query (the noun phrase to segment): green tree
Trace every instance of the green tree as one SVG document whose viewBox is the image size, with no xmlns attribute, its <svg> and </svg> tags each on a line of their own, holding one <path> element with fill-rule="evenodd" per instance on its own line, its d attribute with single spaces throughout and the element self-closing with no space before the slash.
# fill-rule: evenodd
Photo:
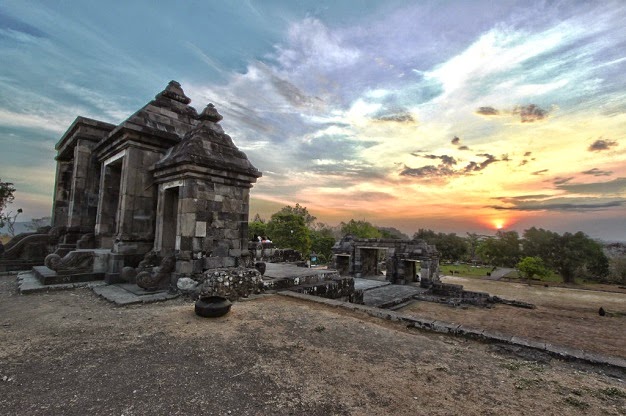
<svg viewBox="0 0 626 416">
<path fill-rule="evenodd" d="M 263 222 L 259 221 L 253 221 L 248 223 L 248 236 L 251 241 L 255 241 L 257 236 L 265 236 L 268 234 L 267 229 L 267 224 Z"/>
<path fill-rule="evenodd" d="M 442 260 L 458 261 L 462 259 L 467 253 L 468 248 L 465 239 L 453 233 L 448 234 L 442 233 L 435 233 L 435 231 L 428 229 L 419 229 L 417 233 L 414 234 L 413 238 L 423 240 L 430 244 L 435 246 L 439 252 Z"/>
<path fill-rule="evenodd" d="M 486 262 L 495 266 L 514 267 L 518 262 L 521 256 L 521 252 L 520 247 L 521 243 L 519 235 L 516 231 L 498 231 L 495 237 L 488 238 L 481 242 L 477 249 L 477 254 Z"/>
<path fill-rule="evenodd" d="M 297 215 L 302 217 L 306 226 L 310 228 L 314 223 L 317 218 L 309 213 L 306 207 L 301 206 L 297 202 L 294 208 L 288 205 L 282 208 L 278 213 L 288 214 L 292 214 Z"/>
<path fill-rule="evenodd" d="M 317 254 L 323 261 L 328 262 L 332 257 L 332 248 L 336 241 L 331 228 L 318 228 L 314 230 L 310 230 L 311 246 L 311 251 Z"/>
<path fill-rule="evenodd" d="M 303 217 L 299 215 L 291 213 L 284 213 L 280 211 L 272 215 L 272 216 L 266 227 L 267 234 L 277 247 L 286 248 L 291 248 L 297 250 L 306 256 L 310 253 L 311 245 L 311 241 L 308 228 L 306 226 Z"/>
<path fill-rule="evenodd" d="M 563 278 L 564 282 L 569 283 L 574 283 L 577 275 L 583 275 L 592 279 L 600 280 L 606 277 L 609 272 L 609 264 L 608 259 L 604 253 L 600 244 L 590 238 L 584 233 L 580 231 L 574 234 L 566 232 L 558 238 L 558 243 L 555 249 L 556 255 L 554 261 L 556 269 Z"/>
<path fill-rule="evenodd" d="M 352 219 L 347 223 L 341 222 L 341 231 L 343 235 L 351 234 L 358 238 L 382 238 L 382 234 L 379 229 L 367 221 L 361 220 L 356 221 Z"/>
<path fill-rule="evenodd" d="M 543 261 L 541 257 L 524 257 L 516 266 L 522 276 L 530 281 L 535 275 L 539 277 L 546 277 L 550 274 L 550 270 L 546 266 Z"/>
<path fill-rule="evenodd" d="M 480 237 L 479 235 L 475 233 L 471 233 L 467 232 L 466 243 L 468 248 L 468 252 L 469 256 L 472 261 L 476 258 L 476 251 L 480 243 Z"/>
<path fill-rule="evenodd" d="M 540 228 L 531 227 L 523 232 L 522 247 L 523 255 L 529 257 L 540 257 L 549 268 L 554 268 L 560 241 L 559 243 L 560 235 L 554 232 Z"/>
<path fill-rule="evenodd" d="M 399 230 L 393 227 L 378 227 L 379 231 L 381 232 L 382 238 L 407 240 L 409 239 L 408 235 L 407 235 L 403 233 Z"/>
</svg>

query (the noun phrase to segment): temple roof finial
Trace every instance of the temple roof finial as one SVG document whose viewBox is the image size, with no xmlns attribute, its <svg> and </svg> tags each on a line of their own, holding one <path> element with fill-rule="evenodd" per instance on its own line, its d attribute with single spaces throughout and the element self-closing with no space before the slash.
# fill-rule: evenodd
<svg viewBox="0 0 626 416">
<path fill-rule="evenodd" d="M 209 103 L 202 112 L 199 117 L 200 120 L 207 120 L 216 123 L 223 119 L 223 116 L 220 114 L 212 103 Z"/>
<path fill-rule="evenodd" d="M 173 80 L 168 83 L 166 88 L 155 97 L 163 96 L 185 104 L 189 104 L 192 100 L 186 96 L 183 90 L 178 82 Z"/>
</svg>

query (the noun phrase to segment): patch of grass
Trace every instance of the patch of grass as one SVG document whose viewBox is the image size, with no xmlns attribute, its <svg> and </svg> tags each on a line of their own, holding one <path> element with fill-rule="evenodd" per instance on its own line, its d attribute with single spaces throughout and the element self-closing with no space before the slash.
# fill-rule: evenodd
<svg viewBox="0 0 626 416">
<path fill-rule="evenodd" d="M 319 332 L 323 332 L 326 328 L 322 325 L 320 325 L 315 328 L 315 331 Z"/>
<path fill-rule="evenodd" d="M 492 271 L 493 267 L 489 266 L 474 266 L 467 264 L 462 264 L 454 265 L 456 264 L 444 265 L 446 264 L 440 266 L 440 270 L 442 274 L 459 276 L 466 277 L 484 277 Z"/>
<path fill-rule="evenodd" d="M 607 388 L 599 389 L 599 392 L 604 395 L 611 398 L 626 398 L 626 391 L 623 390 L 616 387 L 609 387 Z"/>
<path fill-rule="evenodd" d="M 527 389 L 540 387 L 543 383 L 543 379 L 539 378 L 520 378 L 515 382 L 514 386 L 516 389 L 523 390 L 527 390 Z"/>
<path fill-rule="evenodd" d="M 581 409 L 586 409 L 590 407 L 591 406 L 587 403 L 575 397 L 569 396 L 568 397 L 564 399 L 565 403 L 566 403 L 574 407 Z"/>
</svg>

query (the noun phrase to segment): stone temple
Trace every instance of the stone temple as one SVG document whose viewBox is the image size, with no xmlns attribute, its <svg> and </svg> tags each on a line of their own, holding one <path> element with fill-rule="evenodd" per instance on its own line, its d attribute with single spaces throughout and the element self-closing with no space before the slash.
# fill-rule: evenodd
<svg viewBox="0 0 626 416">
<path fill-rule="evenodd" d="M 52 230 L 44 234 L 35 233 L 7 248 L 19 260 L 20 253 L 43 239 L 48 248 L 45 266 L 34 268 L 41 282 L 56 283 L 102 278 L 109 284 L 135 278 L 140 286 L 153 289 L 167 286 L 170 274 L 184 275 L 222 267 L 246 266 L 252 263 L 247 249 L 248 239 L 249 191 L 261 174 L 235 145 L 219 124 L 222 117 L 211 103 L 199 115 L 177 81 L 172 81 L 155 98 L 118 125 L 82 117 L 77 118 L 57 143 L 57 167 L 53 206 Z"/>
</svg>

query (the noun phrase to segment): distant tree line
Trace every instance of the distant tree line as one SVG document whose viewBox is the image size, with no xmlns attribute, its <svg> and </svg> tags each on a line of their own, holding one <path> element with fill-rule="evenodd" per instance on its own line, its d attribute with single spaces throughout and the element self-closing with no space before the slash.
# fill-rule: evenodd
<svg viewBox="0 0 626 416">
<path fill-rule="evenodd" d="M 459 261 L 476 262 L 495 266 L 517 268 L 524 277 L 531 278 L 535 276 L 543 276 L 553 271 L 561 275 L 565 282 L 574 282 L 577 277 L 601 281 L 611 277 L 626 284 L 626 261 L 624 256 L 609 260 L 603 251 L 602 245 L 581 232 L 560 234 L 540 228 L 533 227 L 524 231 L 522 237 L 515 231 L 498 231 L 495 236 L 482 236 L 475 233 L 466 233 L 465 237 L 452 233 L 436 232 L 430 229 L 420 229 L 412 237 L 436 246 L 441 260 L 455 262 Z M 259 236 L 268 236 L 277 247 L 296 249 L 306 256 L 315 252 L 322 261 L 329 261 L 332 257 L 332 247 L 336 241 L 346 234 L 351 234 L 358 238 L 385 238 L 410 239 L 407 235 L 392 227 L 378 227 L 367 221 L 351 219 L 336 226 L 330 226 L 320 222 L 303 206 L 297 204 L 293 206 L 286 206 L 274 214 L 267 222 L 257 214 L 249 224 L 249 234 L 252 240 Z"/>
<path fill-rule="evenodd" d="M 392 227 L 378 227 L 366 221 L 352 219 L 346 223 L 342 222 L 337 226 L 330 226 L 324 223 L 316 222 L 317 218 L 310 213 L 307 208 L 298 204 L 294 206 L 286 206 L 274 213 L 267 222 L 257 214 L 249 224 L 249 235 L 251 240 L 255 240 L 257 236 L 268 237 L 278 247 L 295 249 L 307 256 L 314 252 L 322 262 L 328 262 L 332 257 L 332 248 L 336 241 L 347 234 L 351 234 L 358 238 L 382 238 L 409 239 L 407 235 Z"/>
</svg>

